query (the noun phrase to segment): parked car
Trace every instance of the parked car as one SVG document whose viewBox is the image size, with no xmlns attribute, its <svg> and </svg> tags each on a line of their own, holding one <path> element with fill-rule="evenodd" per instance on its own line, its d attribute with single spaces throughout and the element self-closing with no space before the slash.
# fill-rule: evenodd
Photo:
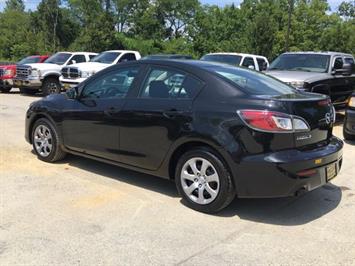
<svg viewBox="0 0 355 266">
<path fill-rule="evenodd" d="M 188 55 L 178 54 L 157 54 L 153 55 L 149 55 L 142 58 L 142 60 L 146 60 L 148 59 L 152 60 L 153 59 L 157 60 L 166 59 L 184 59 L 188 60 L 193 59 L 192 56 Z"/>
<path fill-rule="evenodd" d="M 207 213 L 219 211 L 228 205 L 235 197 L 278 197 L 294 195 L 320 187 L 335 177 L 341 168 L 343 142 L 332 135 L 335 114 L 328 96 L 302 92 L 273 78 L 258 72 L 226 65 L 192 60 L 181 61 L 169 60 L 141 60 L 113 66 L 99 72 L 65 94 L 52 95 L 30 105 L 26 115 L 26 138 L 41 161 L 54 162 L 64 158 L 67 152 L 170 179 L 175 180 L 177 188 L 188 206 Z"/>
<path fill-rule="evenodd" d="M 112 65 L 124 62 L 139 60 L 141 57 L 140 53 L 136 51 L 122 50 L 112 50 L 103 52 L 93 58 L 88 62 L 75 64 L 68 66 L 63 67 L 61 71 L 61 75 L 59 79 L 64 89 L 67 89 L 77 85 L 95 73 Z"/>
<path fill-rule="evenodd" d="M 203 56 L 200 60 L 205 61 L 216 62 L 223 63 L 236 66 L 241 66 L 259 71 L 262 71 L 266 70 L 269 65 L 269 63 L 266 57 L 258 55 L 249 54 L 237 53 L 211 53 Z"/>
<path fill-rule="evenodd" d="M 44 95 L 46 95 L 54 93 L 58 93 L 62 90 L 59 81 L 59 77 L 61 74 L 61 70 L 63 66 L 74 64 L 80 62 L 86 62 L 97 55 L 96 53 L 84 52 L 58 52 L 50 57 L 42 63 L 19 64 L 16 68 L 16 76 L 14 79 L 14 86 L 19 87 L 21 92 L 28 94 L 33 94 L 41 90 Z"/>
<path fill-rule="evenodd" d="M 354 60 L 353 55 L 335 52 L 289 52 L 281 55 L 272 62 L 266 73 L 299 89 L 329 95 L 333 103 L 337 108 L 341 108 L 345 107 L 350 96 L 355 89 L 355 83 Z"/>
<path fill-rule="evenodd" d="M 353 93 L 348 103 L 348 107 L 345 113 L 345 116 L 343 128 L 343 134 L 345 139 L 348 140 L 355 140 L 355 93 Z"/>
<path fill-rule="evenodd" d="M 15 78 L 16 74 L 16 64 L 9 64 L 4 64 L 6 65 L 0 65 L 0 92 L 6 92 L 4 93 L 10 92 L 13 86 L 13 79 Z M 18 64 L 41 63 L 47 59 L 49 57 L 46 55 L 32 55 L 34 56 L 29 56 L 23 59 L 17 63 Z"/>
</svg>

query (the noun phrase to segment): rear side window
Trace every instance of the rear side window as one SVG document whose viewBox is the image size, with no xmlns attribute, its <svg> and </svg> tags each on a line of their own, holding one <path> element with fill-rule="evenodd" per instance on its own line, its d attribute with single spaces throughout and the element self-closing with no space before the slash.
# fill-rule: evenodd
<svg viewBox="0 0 355 266">
<path fill-rule="evenodd" d="M 97 56 L 94 54 L 90 54 L 89 57 L 90 60 L 95 57 Z"/>
<path fill-rule="evenodd" d="M 172 99 L 194 99 L 202 87 L 202 83 L 197 79 L 189 75 L 176 70 L 160 68 L 152 68 L 148 75 L 146 79 L 143 87 L 140 93 L 140 98 L 149 98 Z"/>
<path fill-rule="evenodd" d="M 265 70 L 267 65 L 266 61 L 262 58 L 257 58 L 256 61 L 257 59 L 257 63 L 260 71 L 261 71 Z"/>
<path fill-rule="evenodd" d="M 345 57 L 345 62 L 348 64 L 355 64 L 354 59 L 349 57 L 347 57 L 346 59 Z"/>
<path fill-rule="evenodd" d="M 270 95 L 277 96 L 289 94 L 294 94 L 298 92 L 295 89 L 271 77 L 261 73 L 239 68 L 228 67 L 220 66 L 213 66 L 215 67 L 206 66 L 205 68 L 211 72 L 213 72 L 224 79 L 226 79 L 230 82 L 235 85 L 241 90 L 246 93 L 250 95 Z"/>
<path fill-rule="evenodd" d="M 254 70 L 255 68 L 255 66 L 253 58 L 249 57 L 245 57 L 243 61 L 242 66 L 249 68 L 251 66 L 252 66 Z"/>
</svg>

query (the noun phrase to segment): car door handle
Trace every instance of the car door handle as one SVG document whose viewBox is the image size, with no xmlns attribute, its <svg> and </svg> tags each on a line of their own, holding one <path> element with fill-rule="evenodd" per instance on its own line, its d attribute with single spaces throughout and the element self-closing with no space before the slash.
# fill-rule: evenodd
<svg viewBox="0 0 355 266">
<path fill-rule="evenodd" d="M 109 107 L 111 108 L 106 109 L 104 112 L 105 115 L 110 116 L 111 116 L 120 112 L 120 109 L 113 107 Z"/>
<path fill-rule="evenodd" d="M 169 109 L 171 110 L 164 111 L 163 114 L 166 118 L 175 118 L 175 117 L 180 115 L 184 113 L 183 111 L 179 111 L 175 109 Z"/>
</svg>

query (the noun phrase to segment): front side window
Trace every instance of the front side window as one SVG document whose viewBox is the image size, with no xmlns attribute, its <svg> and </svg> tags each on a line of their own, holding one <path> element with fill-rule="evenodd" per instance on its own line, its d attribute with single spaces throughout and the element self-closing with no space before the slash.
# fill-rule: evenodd
<svg viewBox="0 0 355 266">
<path fill-rule="evenodd" d="M 206 66 L 205 69 L 216 74 L 224 79 L 226 79 L 233 84 L 237 85 L 238 88 L 244 92 L 250 95 L 268 95 L 277 96 L 295 94 L 298 92 L 293 88 L 271 77 L 266 75 L 259 72 L 252 71 L 248 71 L 247 69 L 228 67 L 229 66 L 216 66 L 212 67 Z"/>
<path fill-rule="evenodd" d="M 340 57 L 336 57 L 334 61 L 333 68 L 336 69 L 341 69 L 343 66 L 343 59 Z"/>
<path fill-rule="evenodd" d="M 131 67 L 112 71 L 108 73 L 93 80 L 85 86 L 81 95 L 81 98 L 101 99 L 104 98 L 124 98 L 127 94 L 131 88 L 136 76 L 137 76 L 139 69 L 138 65 L 137 67 Z"/>
<path fill-rule="evenodd" d="M 314 54 L 304 54 L 298 53 L 296 54 L 285 54 L 281 55 L 274 60 L 271 64 L 268 70 L 279 70 L 298 71 L 313 72 L 324 73 L 328 71 L 329 64 L 330 60 L 330 55 Z"/>
<path fill-rule="evenodd" d="M 204 61 L 217 62 L 222 63 L 239 66 L 241 61 L 242 57 L 238 55 L 217 54 L 216 54 L 210 54 L 202 57 L 201 60 Z"/>
<path fill-rule="evenodd" d="M 95 62 L 107 64 L 111 64 L 119 57 L 121 53 L 117 52 L 104 52 L 91 59 L 90 62 Z"/>
<path fill-rule="evenodd" d="M 121 57 L 119 61 L 122 62 L 130 61 L 134 61 L 136 60 L 136 56 L 132 53 L 129 53 L 125 54 Z"/>
<path fill-rule="evenodd" d="M 193 99 L 198 93 L 202 86 L 201 82 L 195 78 L 181 72 L 169 69 L 157 68 L 153 68 L 150 72 L 144 84 L 143 88 L 140 93 L 140 98 L 149 98 L 172 99 Z"/>
<path fill-rule="evenodd" d="M 49 63 L 53 64 L 62 65 L 66 63 L 67 61 L 71 56 L 71 54 L 69 53 L 57 53 L 47 59 L 44 63 Z"/>
<path fill-rule="evenodd" d="M 76 55 L 72 57 L 69 63 L 69 64 L 73 64 L 75 61 L 75 63 L 79 63 L 86 62 L 86 59 L 84 55 Z"/>
<path fill-rule="evenodd" d="M 253 58 L 249 57 L 245 57 L 243 61 L 242 66 L 249 68 L 250 67 L 253 69 L 255 69 L 255 66 Z"/>
</svg>

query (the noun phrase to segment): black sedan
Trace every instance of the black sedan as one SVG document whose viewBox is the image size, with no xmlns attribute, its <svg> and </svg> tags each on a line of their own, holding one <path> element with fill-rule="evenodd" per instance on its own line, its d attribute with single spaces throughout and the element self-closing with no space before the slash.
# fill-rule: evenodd
<svg viewBox="0 0 355 266">
<path fill-rule="evenodd" d="M 32 104 L 26 114 L 26 138 L 40 159 L 47 162 L 54 162 L 64 158 L 67 153 L 79 155 L 173 180 L 187 205 L 199 211 L 210 213 L 219 211 L 228 205 L 235 197 L 278 197 L 294 195 L 320 187 L 336 176 L 341 167 L 343 142 L 332 135 L 335 112 L 328 96 L 301 92 L 271 77 L 250 70 L 214 63 L 198 61 L 158 60 L 144 60 L 116 65 L 101 71 L 65 94 L 49 96 Z"/>
<path fill-rule="evenodd" d="M 350 98 L 349 102 L 348 103 L 348 107 L 345 114 L 345 118 L 344 122 L 343 131 L 344 138 L 347 140 L 355 140 L 355 92 Z"/>
</svg>

